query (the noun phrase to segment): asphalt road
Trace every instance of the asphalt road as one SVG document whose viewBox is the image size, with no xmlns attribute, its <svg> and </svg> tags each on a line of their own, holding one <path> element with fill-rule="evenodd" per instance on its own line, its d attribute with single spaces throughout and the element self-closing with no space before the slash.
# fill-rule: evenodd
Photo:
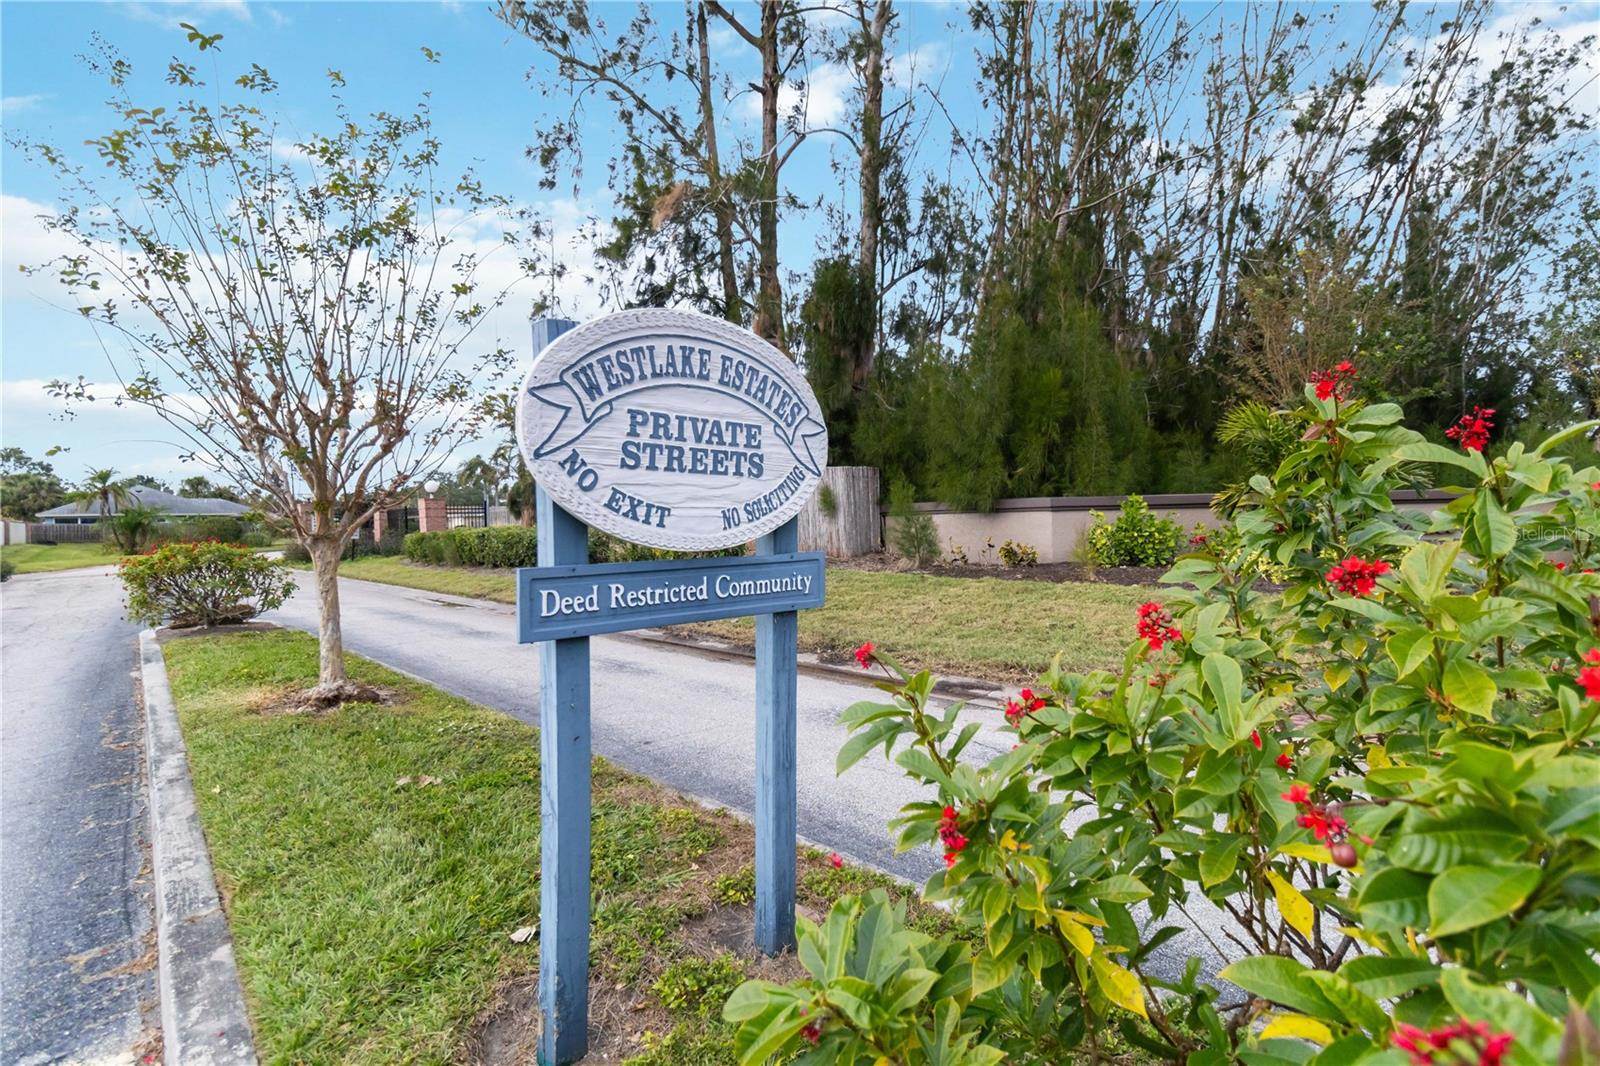
<svg viewBox="0 0 1600 1066">
<path fill-rule="evenodd" d="M 748 814 L 754 810 L 754 665 L 748 657 L 683 649 L 619 637 L 591 637 L 593 746 L 596 754 L 683 792 Z M 508 605 L 343 578 L 340 583 L 346 649 L 425 679 L 452 693 L 534 724 L 538 721 L 539 665 L 536 646 L 516 643 L 515 613 Z M 896 855 L 887 824 L 907 802 L 934 797 L 876 751 L 839 777 L 834 762 L 847 734 L 837 721 L 840 711 L 857 700 L 881 698 L 867 680 L 801 670 L 798 687 L 798 828 L 803 839 L 917 883 L 925 879 L 941 860 L 931 848 Z M 1167 944 L 1154 971 L 1175 977 L 1190 954 L 1200 955 L 1209 976 L 1224 962 L 1196 930 L 1217 920 L 1208 907 L 1170 921 L 1190 928 Z M 993 728 L 1003 722 L 1000 709 L 975 707 L 968 713 L 989 719 L 963 757 L 981 763 L 1012 747 L 1012 737 Z M 307 574 L 301 574 L 301 592 L 263 619 L 315 632 L 317 603 Z M 1092 818 L 1093 808 L 1085 808 L 1072 821 Z"/>
<path fill-rule="evenodd" d="M 122 619 L 120 589 L 107 568 L 13 577 L 0 588 L 0 1062 L 25 1066 L 47 1063 L 128 1063 L 146 1032 L 146 1013 L 155 1007 L 151 894 L 147 881 L 142 747 L 143 727 L 135 695 L 135 625 Z"/>
</svg>

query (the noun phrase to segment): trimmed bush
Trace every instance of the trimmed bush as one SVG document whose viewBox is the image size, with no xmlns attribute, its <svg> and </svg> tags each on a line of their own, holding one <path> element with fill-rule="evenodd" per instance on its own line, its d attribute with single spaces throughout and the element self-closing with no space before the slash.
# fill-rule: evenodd
<svg viewBox="0 0 1600 1066">
<path fill-rule="evenodd" d="M 1166 567 L 1174 563 L 1187 538 L 1185 531 L 1177 522 L 1155 515 L 1141 496 L 1134 494 L 1125 499 L 1115 523 L 1108 523 L 1103 512 L 1091 512 L 1095 521 L 1086 534 L 1088 554 L 1092 563 L 1103 566 Z"/>
<path fill-rule="evenodd" d="M 309 551 L 303 544 L 297 541 L 292 541 L 285 546 L 283 553 L 283 561 L 290 563 L 309 563 L 311 560 Z"/>
<path fill-rule="evenodd" d="M 175 627 L 212 626 L 246 621 L 259 613 L 280 606 L 294 590 L 293 579 L 285 562 L 269 559 L 246 548 L 213 542 L 167 544 L 140 555 L 123 559 L 117 570 L 126 590 L 128 618 L 151 625 L 166 623 Z"/>
<path fill-rule="evenodd" d="M 0 558 L 0 582 L 7 580 L 14 574 L 16 568 L 15 563 L 8 559 Z"/>
<path fill-rule="evenodd" d="M 518 526 L 498 526 L 483 528 L 467 528 L 407 534 L 400 547 L 408 561 L 430 565 L 457 565 L 507 568 L 537 565 L 537 538 L 535 529 Z"/>
</svg>

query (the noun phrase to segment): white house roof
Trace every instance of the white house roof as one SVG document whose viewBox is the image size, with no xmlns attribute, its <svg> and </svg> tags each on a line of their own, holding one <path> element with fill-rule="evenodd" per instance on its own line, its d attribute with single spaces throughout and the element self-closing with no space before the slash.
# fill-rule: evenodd
<svg viewBox="0 0 1600 1066">
<path fill-rule="evenodd" d="M 251 510 L 250 506 L 218 498 L 189 498 L 145 486 L 136 486 L 126 490 L 131 503 L 157 510 L 176 517 L 227 516 L 239 516 Z M 39 512 L 39 519 L 102 514 L 98 499 L 70 503 Z M 113 516 L 120 511 L 117 501 L 112 499 L 110 512 Z"/>
</svg>

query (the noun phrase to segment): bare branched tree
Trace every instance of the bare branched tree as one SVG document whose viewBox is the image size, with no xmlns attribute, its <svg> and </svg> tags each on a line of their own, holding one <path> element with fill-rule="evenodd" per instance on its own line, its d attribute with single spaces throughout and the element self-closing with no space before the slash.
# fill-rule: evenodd
<svg viewBox="0 0 1600 1066">
<path fill-rule="evenodd" d="M 338 126 L 285 147 L 266 107 L 278 86 L 258 65 L 237 79 L 243 100 L 220 104 L 191 65 L 174 59 L 166 73 L 179 98 L 172 107 L 138 106 L 130 90 L 131 67 L 104 46 L 92 66 L 110 80 L 117 126 L 91 143 L 104 167 L 86 168 L 56 146 L 32 141 L 19 145 L 54 173 L 63 207 L 43 223 L 73 241 L 74 251 L 34 268 L 52 274 L 81 302 L 77 310 L 97 325 L 121 391 L 114 401 L 147 405 L 182 434 L 195 457 L 266 501 L 311 554 L 320 609 L 320 665 L 312 701 L 336 703 L 358 692 L 345 673 L 337 580 L 339 559 L 352 536 L 379 510 L 398 504 L 413 482 L 479 433 L 493 384 L 511 367 L 513 353 L 496 340 L 478 340 L 480 329 L 521 278 L 537 271 L 537 224 L 505 198 L 488 194 L 471 173 L 445 175 L 426 100 L 410 116 L 380 112 L 361 122 L 342 102 L 340 73 L 329 71 Z M 70 405 L 97 397 L 82 377 L 53 387 Z M 202 52 L 215 52 L 218 39 L 190 28 L 189 39 Z"/>
</svg>

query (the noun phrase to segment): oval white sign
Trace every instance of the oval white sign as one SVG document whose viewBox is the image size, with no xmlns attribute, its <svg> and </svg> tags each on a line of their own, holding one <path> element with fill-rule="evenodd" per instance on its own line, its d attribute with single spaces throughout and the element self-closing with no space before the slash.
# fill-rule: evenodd
<svg viewBox="0 0 1600 1066">
<path fill-rule="evenodd" d="M 640 545 L 679 550 L 710 550 L 735 546 L 771 531 L 798 513 L 820 482 L 829 443 L 816 398 L 796 365 L 766 341 L 732 324 L 693 312 L 641 309 L 617 312 L 583 324 L 557 338 L 537 356 L 518 397 L 517 430 L 521 452 L 535 479 L 562 507 L 591 526 Z"/>
</svg>

